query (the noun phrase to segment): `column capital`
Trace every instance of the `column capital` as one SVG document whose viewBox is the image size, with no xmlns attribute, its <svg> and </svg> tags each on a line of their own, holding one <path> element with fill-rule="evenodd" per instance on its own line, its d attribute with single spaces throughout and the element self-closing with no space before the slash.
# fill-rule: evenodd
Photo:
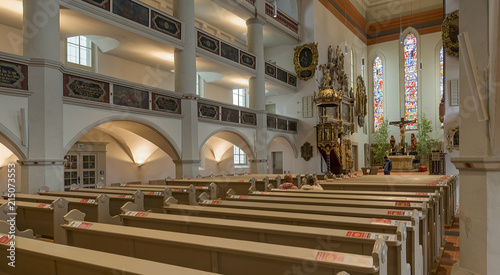
<svg viewBox="0 0 500 275">
<path fill-rule="evenodd" d="M 253 160 L 248 160 L 248 162 L 253 163 L 260 163 L 267 162 L 267 159 L 251 159 Z"/>
<path fill-rule="evenodd" d="M 172 161 L 176 164 L 196 164 L 200 163 L 200 160 L 174 160 Z"/>
<path fill-rule="evenodd" d="M 488 157 L 484 158 L 478 157 L 460 157 L 458 158 L 450 158 L 451 162 L 455 165 L 457 169 L 464 171 L 500 171 L 500 157 Z"/>
<path fill-rule="evenodd" d="M 22 166 L 48 166 L 52 165 L 57 166 L 62 166 L 67 161 L 64 159 L 30 159 L 26 160 L 18 160 L 17 163 Z"/>
<path fill-rule="evenodd" d="M 259 24 L 264 25 L 266 22 L 266 20 L 260 17 L 254 17 L 256 18 L 251 18 L 246 21 L 247 26 L 253 24 Z"/>
</svg>

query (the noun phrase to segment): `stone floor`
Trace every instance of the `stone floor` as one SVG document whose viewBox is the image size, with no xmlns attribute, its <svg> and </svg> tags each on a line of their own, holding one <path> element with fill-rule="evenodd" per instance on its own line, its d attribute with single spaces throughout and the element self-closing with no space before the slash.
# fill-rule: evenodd
<svg viewBox="0 0 500 275">
<path fill-rule="evenodd" d="M 445 226 L 445 238 L 446 242 L 443 254 L 438 268 L 436 274 L 439 275 L 446 275 L 451 274 L 451 270 L 454 263 L 456 263 L 459 259 L 460 254 L 459 247 L 459 221 L 457 216 L 451 226 Z"/>
</svg>

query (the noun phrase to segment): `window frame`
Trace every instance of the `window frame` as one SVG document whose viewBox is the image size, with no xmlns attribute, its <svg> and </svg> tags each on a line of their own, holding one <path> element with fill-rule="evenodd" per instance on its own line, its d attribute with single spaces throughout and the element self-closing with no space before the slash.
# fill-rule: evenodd
<svg viewBox="0 0 500 275">
<path fill-rule="evenodd" d="M 248 159 L 246 154 L 242 149 L 235 145 L 233 145 L 233 164 L 236 166 L 244 166 L 248 165 Z M 244 162 L 241 161 L 242 156 L 244 158 Z M 238 161 L 236 161 L 236 156 L 238 159 Z"/>
<path fill-rule="evenodd" d="M 77 36 L 67 37 L 65 41 L 65 63 L 66 65 L 71 67 L 88 71 L 95 71 L 95 65 L 97 62 L 95 55 L 96 49 L 94 43 L 88 38 L 85 36 L 79 35 Z M 78 57 L 79 63 L 75 63 L 71 61 L 67 60 L 69 59 L 69 44 L 76 46 L 78 49 Z M 81 61 L 80 55 L 82 48 L 84 48 L 91 53 L 88 53 L 91 66 L 83 65 L 79 62 Z M 90 46 L 82 46 L 80 42 L 81 37 L 85 37 L 87 39 L 88 43 L 86 43 Z M 69 41 L 69 39 L 74 38 L 74 37 L 78 37 L 78 44 Z"/>
<path fill-rule="evenodd" d="M 405 98 L 406 93 L 405 84 L 405 66 L 404 45 L 404 41 L 410 32 L 415 36 L 417 43 L 417 58 L 416 62 L 417 66 L 416 70 L 417 70 L 417 110 L 417 127 L 414 129 L 409 129 L 405 126 L 405 131 L 418 131 L 418 121 L 422 112 L 422 108 L 421 104 L 422 100 L 421 90 L 422 82 L 422 73 L 420 67 L 422 54 L 421 56 L 421 41 L 419 32 L 413 27 L 408 27 L 402 32 L 403 42 L 399 46 L 399 56 L 400 82 L 400 117 L 406 118 L 405 111 L 406 111 Z"/>
</svg>

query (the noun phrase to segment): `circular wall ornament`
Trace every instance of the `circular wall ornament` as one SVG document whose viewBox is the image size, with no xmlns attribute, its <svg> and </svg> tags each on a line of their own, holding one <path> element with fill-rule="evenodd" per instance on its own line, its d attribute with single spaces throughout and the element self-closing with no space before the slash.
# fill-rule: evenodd
<svg viewBox="0 0 500 275">
<path fill-rule="evenodd" d="M 311 78 L 315 75 L 315 71 L 318 63 L 318 54 L 317 43 L 311 43 L 295 47 L 294 61 L 295 69 L 298 77 L 303 80 L 307 80 Z"/>
<path fill-rule="evenodd" d="M 442 24 L 442 36 L 443 46 L 446 50 L 449 55 L 454 56 L 459 56 L 459 43 L 458 39 L 459 29 L 459 11 L 457 10 L 447 16 L 444 20 Z"/>
</svg>

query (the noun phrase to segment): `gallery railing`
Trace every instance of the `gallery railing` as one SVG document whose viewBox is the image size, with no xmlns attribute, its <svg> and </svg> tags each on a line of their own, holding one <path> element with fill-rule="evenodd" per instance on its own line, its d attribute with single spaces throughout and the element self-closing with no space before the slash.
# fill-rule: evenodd
<svg viewBox="0 0 500 275">
<path fill-rule="evenodd" d="M 267 128 L 268 130 L 277 131 L 282 131 L 296 133 L 298 132 L 298 119 L 296 119 L 288 117 L 275 114 L 267 114 Z"/>
<path fill-rule="evenodd" d="M 108 109 L 130 113 L 136 113 L 150 115 L 175 117 L 179 118 L 182 116 L 181 101 L 184 95 L 172 91 L 161 89 L 78 69 L 71 68 L 55 62 L 36 59 L 34 60 L 20 56 L 0 52 L 0 93 L 27 96 L 31 94 L 28 85 L 28 67 L 32 65 L 57 67 L 63 74 L 63 103 L 103 109 Z M 255 128 L 257 124 L 257 114 L 255 110 L 226 103 L 200 98 L 198 102 L 198 117 L 203 121 Z M 297 133 L 298 119 L 291 118 L 274 114 L 267 114 L 267 130 Z"/>
<path fill-rule="evenodd" d="M 183 25 L 181 21 L 159 10 L 138 1 L 131 0 L 125 1 L 113 1 L 91 0 L 62 0 L 61 3 L 64 6 L 68 6 L 71 8 L 76 6 L 90 12 L 95 11 L 94 15 L 103 14 L 106 20 L 113 19 L 113 16 L 126 19 L 127 21 L 136 23 L 140 26 L 146 27 L 151 29 L 157 31 L 156 35 L 160 34 L 160 38 L 162 34 L 164 34 L 176 39 L 182 41 L 182 31 Z"/>
</svg>

